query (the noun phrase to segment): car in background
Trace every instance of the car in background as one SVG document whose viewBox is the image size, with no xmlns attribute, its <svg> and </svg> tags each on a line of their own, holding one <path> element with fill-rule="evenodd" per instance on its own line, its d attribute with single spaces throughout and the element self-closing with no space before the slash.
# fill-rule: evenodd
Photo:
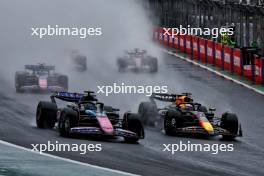
<svg viewBox="0 0 264 176">
<path fill-rule="evenodd" d="M 147 72 L 154 73 L 158 71 L 158 59 L 155 57 L 148 55 L 146 50 L 140 50 L 137 48 L 131 51 L 125 51 L 125 52 L 124 56 L 118 58 L 117 61 L 118 71 L 120 72 L 124 72 L 130 70 L 136 72 Z"/>
<path fill-rule="evenodd" d="M 71 65 L 72 65 L 74 70 L 81 72 L 86 71 L 87 69 L 87 57 L 85 55 L 78 53 L 80 52 L 76 50 L 72 50 L 74 51 L 71 51 L 70 55 L 71 61 Z"/>
<path fill-rule="evenodd" d="M 15 84 L 16 92 L 20 93 L 28 91 L 32 92 L 36 91 L 40 92 L 61 91 L 67 91 L 68 89 L 68 76 L 61 74 L 55 72 L 55 66 L 51 65 L 41 64 L 37 64 L 35 65 L 25 65 L 25 71 L 17 71 L 15 74 Z"/>
</svg>

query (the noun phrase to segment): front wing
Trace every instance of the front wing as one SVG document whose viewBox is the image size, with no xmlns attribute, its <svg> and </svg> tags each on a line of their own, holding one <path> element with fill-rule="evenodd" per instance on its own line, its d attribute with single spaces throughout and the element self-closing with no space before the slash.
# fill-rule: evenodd
<svg viewBox="0 0 264 176">
<path fill-rule="evenodd" d="M 113 134 L 111 135 L 105 134 L 100 128 L 96 127 L 73 127 L 75 128 L 71 128 L 70 132 L 74 134 L 82 134 L 95 135 L 112 136 L 130 137 L 133 138 L 141 138 L 143 137 L 139 136 L 135 133 L 131 131 L 122 129 L 120 128 L 115 128 Z"/>
</svg>

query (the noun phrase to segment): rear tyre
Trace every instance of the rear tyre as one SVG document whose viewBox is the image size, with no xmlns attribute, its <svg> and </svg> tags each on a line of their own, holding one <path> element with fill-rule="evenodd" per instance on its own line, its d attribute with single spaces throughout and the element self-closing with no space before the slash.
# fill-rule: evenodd
<svg viewBox="0 0 264 176">
<path fill-rule="evenodd" d="M 66 108 L 62 110 L 61 115 L 59 119 L 59 124 L 58 124 L 60 136 L 66 137 L 70 137 L 71 135 L 70 130 L 72 129 L 70 128 L 77 127 L 78 125 L 78 116 L 77 112 L 71 109 L 67 108 Z"/>
<path fill-rule="evenodd" d="M 175 132 L 178 126 L 177 118 L 180 114 L 178 112 L 172 111 L 168 111 L 166 116 L 164 118 L 164 130 L 166 135 L 174 135 L 177 133 Z"/>
<path fill-rule="evenodd" d="M 36 118 L 36 123 L 38 128 L 52 128 L 54 127 L 57 120 L 56 115 L 57 117 L 57 106 L 56 104 L 51 102 L 48 102 L 40 101 L 37 107 Z"/>
<path fill-rule="evenodd" d="M 63 87 L 64 91 L 68 91 L 68 77 L 64 75 L 60 75 L 62 76 L 59 76 L 58 81 L 60 86 Z"/>
<path fill-rule="evenodd" d="M 157 58 L 152 58 L 150 61 L 150 69 L 151 67 L 150 72 L 152 73 L 156 73 L 158 70 L 158 62 Z"/>
<path fill-rule="evenodd" d="M 223 139 L 231 140 L 235 138 L 236 138 L 237 135 L 239 131 L 239 124 L 238 119 L 236 114 L 226 112 L 226 113 L 223 114 L 221 120 L 220 127 L 224 129 L 229 131 L 230 133 L 230 135 L 223 135 Z"/>
<path fill-rule="evenodd" d="M 118 67 L 118 71 L 121 72 L 125 72 L 125 71 L 127 67 L 126 61 L 123 59 L 122 58 L 118 58 L 117 63 Z"/>
<path fill-rule="evenodd" d="M 16 92 L 19 93 L 23 93 L 24 92 L 21 88 L 22 84 L 23 86 L 25 76 L 23 75 L 25 74 L 16 72 L 15 77 L 15 84 Z"/>
<path fill-rule="evenodd" d="M 132 143 L 136 143 L 140 138 L 144 138 L 144 129 L 142 124 L 139 118 L 139 116 L 138 114 L 130 113 L 125 113 L 122 123 L 122 127 L 123 129 L 131 131 L 137 134 L 137 137 L 124 137 L 125 142 Z"/>
<path fill-rule="evenodd" d="M 146 125 L 151 126 L 155 126 L 155 122 L 157 121 L 158 114 L 158 110 L 156 104 L 155 104 L 151 102 L 141 102 L 138 109 L 138 113 L 143 124 Z"/>
</svg>

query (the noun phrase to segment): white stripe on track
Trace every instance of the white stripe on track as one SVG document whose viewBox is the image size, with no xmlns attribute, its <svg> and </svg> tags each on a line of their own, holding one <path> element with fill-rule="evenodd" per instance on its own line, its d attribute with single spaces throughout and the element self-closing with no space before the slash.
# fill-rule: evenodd
<svg viewBox="0 0 264 176">
<path fill-rule="evenodd" d="M 237 80 L 232 78 L 217 71 L 206 66 L 196 62 L 192 60 L 177 54 L 167 50 L 166 49 L 162 49 L 162 51 L 171 55 L 173 55 L 181 59 L 193 64 L 209 71 L 213 73 L 226 79 L 236 83 L 249 89 L 255 91 L 253 92 L 260 93 L 258 94 L 264 95 L 264 92 L 257 89 L 249 85 Z"/>
<path fill-rule="evenodd" d="M 134 174 L 112 169 L 103 167 L 90 164 L 81 162 L 80 161 L 76 161 L 74 160 L 61 157 L 46 153 L 41 153 L 41 154 L 38 152 L 33 152 L 31 149 L 17 145 L 1 140 L 0 139 L 0 144 L 6 145 L 7 146 L 12 147 L 23 150 L 29 152 L 36 153 L 34 154 L 43 155 L 52 158 L 68 162 L 75 164 L 76 164 L 89 167 L 96 169 L 110 172 L 118 174 L 120 174 L 128 176 L 140 176 L 135 174 Z"/>
</svg>

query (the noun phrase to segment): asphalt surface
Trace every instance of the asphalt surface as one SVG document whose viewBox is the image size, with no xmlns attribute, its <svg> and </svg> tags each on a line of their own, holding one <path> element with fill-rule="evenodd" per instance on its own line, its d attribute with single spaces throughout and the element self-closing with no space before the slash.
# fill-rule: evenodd
<svg viewBox="0 0 264 176">
<path fill-rule="evenodd" d="M 52 154 L 91 164 L 136 174 L 157 176 L 172 175 L 253 175 L 264 175 L 264 164 L 263 160 L 264 156 L 264 136 L 264 113 L 263 109 L 264 101 L 264 97 L 254 92 L 202 69 L 169 55 L 165 55 L 159 61 L 159 70 L 157 74 L 141 73 L 143 74 L 129 73 L 119 74 L 114 66 L 105 69 L 103 73 L 98 74 L 94 68 L 90 68 L 86 73 L 70 73 L 70 88 L 75 91 L 91 89 L 97 90 L 95 85 L 112 85 L 114 82 L 119 83 L 123 82 L 128 85 L 167 85 L 170 91 L 179 93 L 184 92 L 192 92 L 195 99 L 208 106 L 214 106 L 217 110 L 217 114 L 220 114 L 226 110 L 236 112 L 242 124 L 244 138 L 239 138 L 235 141 L 223 141 L 218 137 L 207 139 L 203 139 L 165 136 L 159 129 L 153 128 L 148 128 L 145 130 L 146 138 L 137 144 L 126 144 L 120 139 L 93 139 L 85 137 L 70 139 L 60 137 L 56 130 L 41 130 L 36 128 L 35 121 L 35 113 L 37 102 L 41 100 L 48 100 L 49 95 L 45 94 L 16 94 L 13 84 L 4 81 L 0 89 L 0 139 L 12 143 L 26 147 L 31 148 L 31 144 L 45 144 L 50 141 L 62 143 L 91 144 L 102 144 L 102 152 L 89 152 L 85 155 L 81 155 L 77 152 L 52 152 Z M 219 152 L 217 155 L 210 152 L 176 152 L 173 156 L 171 153 L 163 151 L 163 144 L 178 144 L 181 140 L 183 143 L 210 144 L 223 144 L 234 143 L 234 152 Z M 134 95 L 130 94 L 105 96 L 102 94 L 98 96 L 105 102 L 120 108 L 122 113 L 127 110 L 136 111 L 139 102 L 148 99 L 143 95 Z"/>
</svg>

